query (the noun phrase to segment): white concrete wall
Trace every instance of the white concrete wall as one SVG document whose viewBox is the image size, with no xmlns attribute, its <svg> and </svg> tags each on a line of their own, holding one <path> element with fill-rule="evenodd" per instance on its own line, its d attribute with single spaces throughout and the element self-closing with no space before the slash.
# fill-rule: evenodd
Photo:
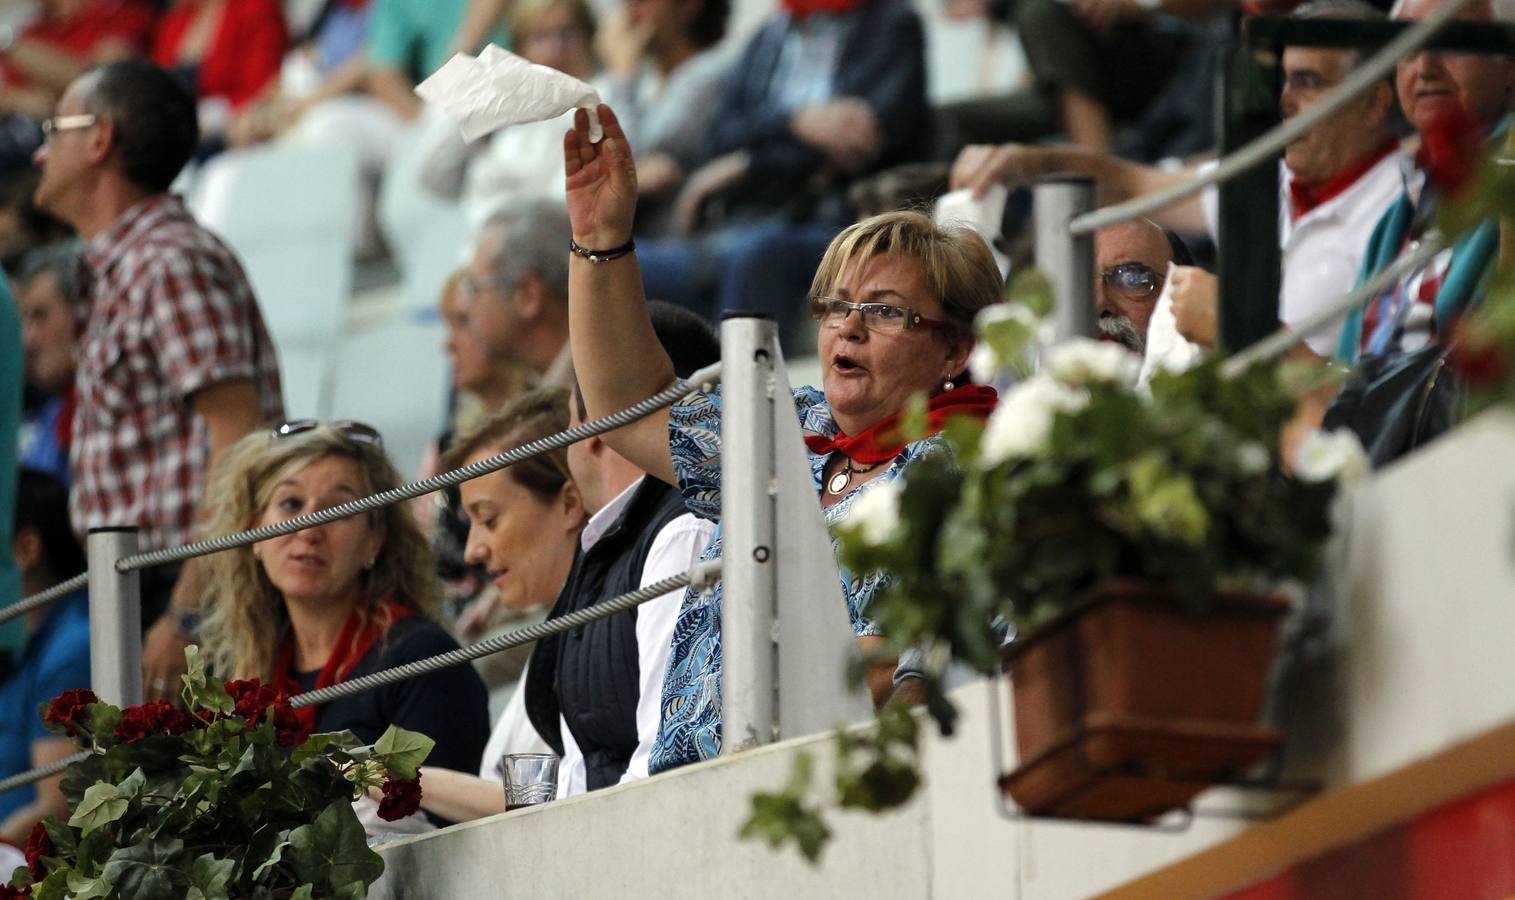
<svg viewBox="0 0 1515 900">
<path fill-rule="evenodd" d="M 563 897 L 899 897 L 1081 897 L 1107 891 L 1241 834 L 1249 826 L 1240 820 L 1200 817 L 1184 832 L 1005 819 L 997 807 L 989 733 L 989 689 L 977 683 L 955 693 L 964 716 L 956 738 L 925 742 L 926 787 L 907 809 L 882 817 L 830 813 L 835 840 L 815 869 L 790 850 L 775 852 L 735 837 L 752 793 L 782 784 L 794 752 L 809 748 L 816 758 L 818 783 L 824 783 L 832 749 L 828 737 L 797 740 L 577 799 L 478 822 L 384 847 L 389 872 L 375 895 L 386 898 Z M 1313 686 L 1290 749 L 1337 788 L 1386 775 L 1515 720 L 1515 654 L 1510 651 L 1515 622 L 1515 417 L 1485 417 L 1353 493 L 1348 511 L 1352 523 L 1338 569 L 1345 598 L 1335 659 Z M 1200 798 L 1200 809 L 1236 808 L 1259 798 L 1217 789 Z"/>
</svg>

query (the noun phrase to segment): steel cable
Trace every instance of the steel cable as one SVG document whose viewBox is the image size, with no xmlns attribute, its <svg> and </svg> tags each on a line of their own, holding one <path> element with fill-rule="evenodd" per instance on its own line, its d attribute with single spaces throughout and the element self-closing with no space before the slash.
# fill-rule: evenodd
<svg viewBox="0 0 1515 900">
<path fill-rule="evenodd" d="M 88 585 L 88 573 L 81 573 L 53 587 L 21 600 L 0 610 L 0 623 L 4 623 L 70 594 Z"/>
</svg>

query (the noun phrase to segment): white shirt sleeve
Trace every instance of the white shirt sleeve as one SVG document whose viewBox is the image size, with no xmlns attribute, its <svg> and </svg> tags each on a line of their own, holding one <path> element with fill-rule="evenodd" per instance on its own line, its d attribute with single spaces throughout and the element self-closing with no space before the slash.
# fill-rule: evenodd
<svg viewBox="0 0 1515 900">
<path fill-rule="evenodd" d="M 678 588 L 638 607 L 636 629 L 639 663 L 639 696 L 636 715 L 638 744 L 620 783 L 647 777 L 650 753 L 660 725 L 661 691 L 675 625 L 685 591 Z M 654 539 L 645 562 L 639 588 L 685 572 L 698 561 L 714 533 L 715 523 L 687 513 L 667 524 Z"/>
<path fill-rule="evenodd" d="M 560 714 L 559 729 L 564 748 L 559 764 L 556 798 L 560 800 L 587 792 L 587 770 L 583 754 L 574 737 L 565 718 Z"/>
</svg>

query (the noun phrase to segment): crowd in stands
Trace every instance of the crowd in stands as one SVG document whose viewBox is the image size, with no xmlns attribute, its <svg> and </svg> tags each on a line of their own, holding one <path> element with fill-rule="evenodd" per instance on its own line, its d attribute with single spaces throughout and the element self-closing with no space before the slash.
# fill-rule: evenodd
<svg viewBox="0 0 1515 900">
<path fill-rule="evenodd" d="M 784 0 L 750 34 L 727 34 L 730 0 L 330 0 L 304 16 L 269 0 L 41 0 L 33 18 L 0 36 L 0 536 L 0 606 L 82 571 L 81 539 L 94 527 L 136 526 L 145 546 L 162 547 L 284 520 L 395 486 L 401 480 L 377 430 L 356 421 L 285 420 L 278 351 L 237 254 L 193 217 L 173 187 L 185 167 L 269 141 L 344 147 L 362 162 L 357 260 L 385 254 L 374 210 L 379 180 L 399 178 L 460 206 L 472 232 L 438 294 L 452 382 L 423 475 L 470 464 L 640 401 L 719 356 L 713 325 L 724 312 L 755 311 L 778 319 L 790 355 L 816 354 L 822 377 L 792 395 L 825 521 L 840 522 L 869 486 L 901 477 L 940 437 L 900 441 L 897 426 L 911 396 L 927 394 L 930 421 L 990 413 L 996 394 L 968 374 L 975 314 L 1003 297 L 1004 274 L 990 246 L 1027 261 L 1026 190 L 1042 176 L 1071 171 L 1093 177 L 1102 205 L 1159 190 L 1213 167 L 1215 61 L 1247 14 L 1381 21 L 1387 13 L 1363 0 L 1237 5 L 1207 0 L 948 0 L 946 15 L 1012 22 L 1025 46 L 1031 77 L 1021 92 L 933 108 L 926 89 L 926 27 L 909 0 Z M 501 628 L 563 616 L 721 555 L 721 390 L 716 387 L 637 423 L 407 504 L 141 574 L 146 696 L 174 699 L 186 644 L 198 642 L 216 674 L 302 692 L 457 647 Z M 418 830 L 504 811 L 499 764 L 505 753 L 549 751 L 562 756 L 558 796 L 581 793 L 712 758 L 722 749 L 720 588 L 682 591 L 478 666 L 454 668 L 301 711 L 306 726 L 375 738 L 394 723 L 437 740 L 425 772 L 424 812 L 398 824 L 364 816 L 372 831 Z M 1278 163 L 1281 326 L 1294 328 L 1421 241 L 1449 192 L 1431 148 L 1453 126 L 1479 143 L 1505 141 L 1515 60 L 1421 52 L 1287 149 Z M 1223 350 L 1217 322 L 1225 288 L 1205 266 L 1220 238 L 1214 190 L 1097 234 L 1094 306 L 1099 333 L 1157 366 Z M 1304 334 L 1299 354 L 1350 361 L 1446 343 L 1497 263 L 1500 224 L 1489 220 L 1357 312 Z M 471 144 L 413 93 L 448 57 L 493 43 L 597 87 L 605 138 L 591 143 L 586 112 L 505 129 Z M 34 722 L 37 703 L 88 682 L 87 597 L 80 591 L 0 630 L 0 777 L 60 758 L 71 748 Z M 840 587 L 875 702 L 917 698 L 918 659 L 876 661 L 887 643 L 867 609 L 884 576 L 842 571 Z M 1285 48 L 1277 107 L 1284 120 L 1306 112 L 1364 60 L 1358 49 Z M 53 778 L 0 796 L 0 840 L 23 842 L 35 819 L 63 802 Z M 950 188 L 979 196 L 1009 188 L 1002 228 L 936 222 L 930 203 Z M 1331 392 L 1303 398 L 1287 443 L 1333 417 Z M 1505 19 L 1504 0 L 1473 0 L 1464 19 Z M 1403 0 L 1393 17 L 1423 19 L 1445 0 Z M 421 147 L 412 167 L 394 165 L 404 140 Z"/>
</svg>

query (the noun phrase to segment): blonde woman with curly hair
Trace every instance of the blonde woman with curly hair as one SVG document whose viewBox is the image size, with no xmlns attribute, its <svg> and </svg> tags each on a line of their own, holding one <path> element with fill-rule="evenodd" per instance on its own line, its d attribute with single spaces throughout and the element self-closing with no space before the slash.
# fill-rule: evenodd
<svg viewBox="0 0 1515 900">
<path fill-rule="evenodd" d="M 397 505 L 205 557 L 207 586 L 201 644 L 213 669 L 224 678 L 256 678 L 296 694 L 457 648 L 456 642 L 430 617 L 441 595 L 432 555 L 408 504 Z M 246 436 L 229 450 L 208 490 L 203 534 L 218 535 L 276 523 L 399 486 L 400 480 L 374 428 L 358 423 L 321 424 L 306 420 Z M 390 723 L 426 734 L 437 741 L 429 762 L 461 769 L 477 768 L 489 730 L 484 686 L 471 666 L 457 666 L 299 711 L 313 732 L 349 729 L 367 743 L 376 740 Z"/>
</svg>

